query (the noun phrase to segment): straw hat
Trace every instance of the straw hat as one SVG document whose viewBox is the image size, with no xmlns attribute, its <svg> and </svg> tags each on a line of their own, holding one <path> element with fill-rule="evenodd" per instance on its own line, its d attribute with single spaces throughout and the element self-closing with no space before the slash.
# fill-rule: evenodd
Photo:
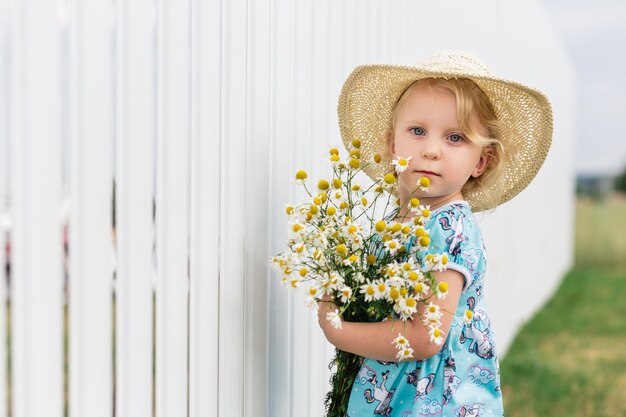
<svg viewBox="0 0 626 417">
<path fill-rule="evenodd" d="M 338 116 L 341 135 L 347 149 L 354 138 L 361 141 L 361 157 L 363 161 L 371 161 L 374 154 L 387 155 L 386 133 L 391 126 L 392 111 L 403 92 L 415 81 L 424 78 L 468 78 L 480 87 L 490 100 L 497 118 L 510 128 L 510 132 L 502 134 L 499 138 L 504 145 L 505 153 L 501 175 L 489 189 L 481 189 L 464 196 L 475 212 L 491 209 L 511 199 L 524 189 L 536 175 L 545 160 L 551 143 L 553 126 L 551 106 L 546 96 L 538 90 L 519 83 L 494 76 L 490 68 L 472 55 L 460 52 L 445 51 L 427 58 L 414 67 L 390 65 L 366 65 L 357 67 L 346 80 L 340 94 L 338 105 Z M 368 164 L 363 170 L 375 181 L 394 169 L 388 157 L 379 164 Z"/>
</svg>

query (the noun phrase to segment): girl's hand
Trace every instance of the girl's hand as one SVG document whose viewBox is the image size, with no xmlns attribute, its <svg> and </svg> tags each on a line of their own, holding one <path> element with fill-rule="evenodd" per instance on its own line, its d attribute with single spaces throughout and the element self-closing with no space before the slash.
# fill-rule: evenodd
<svg viewBox="0 0 626 417">
<path fill-rule="evenodd" d="M 338 306 L 333 302 L 329 294 L 325 294 L 322 298 L 318 303 L 318 322 L 321 328 L 324 332 L 327 338 L 330 342 L 330 332 L 335 329 L 327 318 L 327 313 L 338 310 Z"/>
</svg>

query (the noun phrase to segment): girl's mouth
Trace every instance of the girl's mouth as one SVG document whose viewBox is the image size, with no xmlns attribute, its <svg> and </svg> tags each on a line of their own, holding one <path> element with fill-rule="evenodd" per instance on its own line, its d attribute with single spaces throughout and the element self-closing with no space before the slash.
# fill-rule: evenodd
<svg viewBox="0 0 626 417">
<path fill-rule="evenodd" d="M 415 172 L 417 173 L 424 176 L 439 176 L 439 174 L 429 171 L 423 170 L 419 170 Z"/>
</svg>

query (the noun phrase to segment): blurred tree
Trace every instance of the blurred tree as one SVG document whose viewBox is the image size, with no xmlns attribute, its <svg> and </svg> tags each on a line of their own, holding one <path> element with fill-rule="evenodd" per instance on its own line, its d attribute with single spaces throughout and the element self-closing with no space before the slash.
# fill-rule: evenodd
<svg viewBox="0 0 626 417">
<path fill-rule="evenodd" d="M 625 167 L 622 173 L 617 176 L 615 180 L 615 190 L 625 193 L 626 193 L 626 167 Z"/>
</svg>

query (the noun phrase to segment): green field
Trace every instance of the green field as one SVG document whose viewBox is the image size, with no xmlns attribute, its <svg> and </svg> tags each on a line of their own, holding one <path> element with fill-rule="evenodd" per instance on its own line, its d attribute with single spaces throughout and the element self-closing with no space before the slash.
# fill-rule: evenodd
<svg viewBox="0 0 626 417">
<path fill-rule="evenodd" d="M 626 199 L 614 198 L 602 201 L 577 201 L 575 264 L 551 300 L 522 328 L 501 364 L 501 373 L 506 417 L 553 417 L 568 416 L 581 417 L 626 416 Z"/>
</svg>

